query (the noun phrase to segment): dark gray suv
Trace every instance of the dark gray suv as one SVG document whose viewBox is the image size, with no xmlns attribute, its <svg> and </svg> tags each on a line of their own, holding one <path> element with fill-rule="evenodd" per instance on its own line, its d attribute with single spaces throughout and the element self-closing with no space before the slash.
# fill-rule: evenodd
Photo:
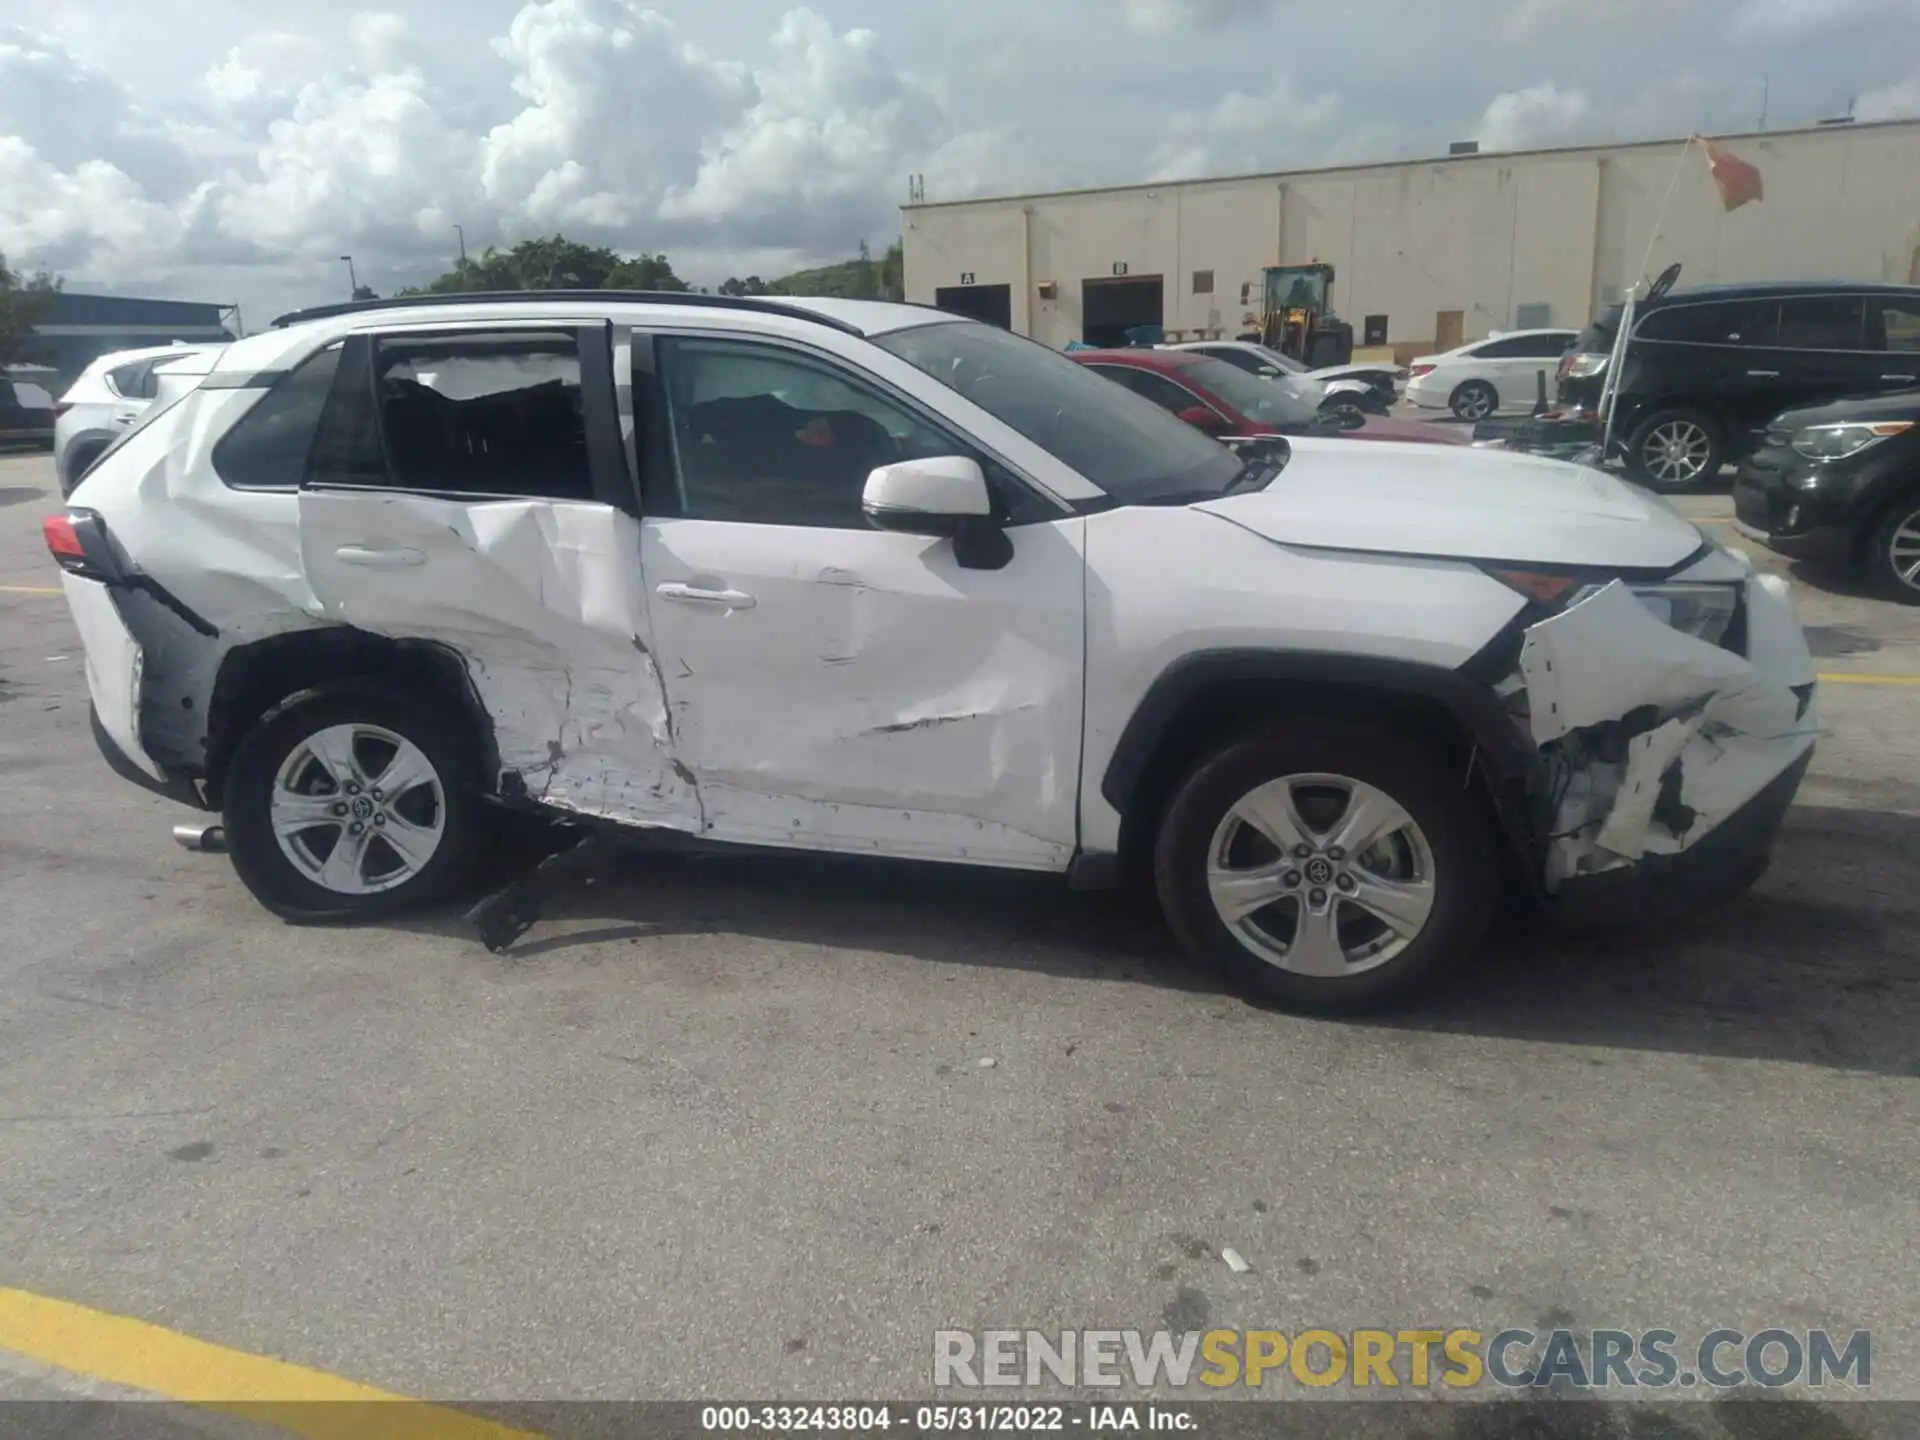
<svg viewBox="0 0 1920 1440">
<path fill-rule="evenodd" d="M 1920 287 L 1831 282 L 1728 285 L 1669 292 L 1639 307 L 1621 378 L 1613 435 L 1634 477 L 1660 490 L 1685 490 L 1714 476 L 1724 462 L 1741 460 L 1761 443 L 1769 420 L 1783 412 L 1847 397 L 1873 396 L 1920 386 Z M 1558 367 L 1558 399 L 1563 409 L 1590 410 L 1600 398 L 1622 314 L 1617 306 L 1583 332 Z"/>
</svg>

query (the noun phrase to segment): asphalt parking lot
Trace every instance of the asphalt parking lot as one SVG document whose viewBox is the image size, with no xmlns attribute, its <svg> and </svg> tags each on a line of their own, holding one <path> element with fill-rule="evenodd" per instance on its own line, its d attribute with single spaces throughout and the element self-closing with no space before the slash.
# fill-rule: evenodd
<svg viewBox="0 0 1920 1440">
<path fill-rule="evenodd" d="M 925 1395 L 936 1328 L 1615 1327 L 1872 1330 L 1876 1395 L 1920 1401 L 1920 1289 L 1912 1283 L 1920 1188 L 1920 614 L 1794 577 L 1823 675 L 1824 738 L 1766 880 L 1737 906 L 1668 931 L 1513 940 L 1419 1013 L 1365 1024 L 1301 1020 L 1250 1007 L 1186 965 L 1137 899 L 1071 894 L 1043 880 L 803 859 L 658 859 L 575 897 L 504 958 L 483 951 L 450 913 L 358 931 L 287 928 L 257 908 L 220 858 L 184 852 L 167 833 L 184 814 L 112 777 L 89 739 L 81 653 L 37 529 L 58 498 L 49 459 L 0 458 L 0 1235 L 0 1289 L 56 1299 L 408 1396 L 459 1402 Z M 81 1393 L 82 1380 L 3 1352 L 0 1397 Z M 1892 1434 L 1865 1413 L 1819 1435 Z M 1708 494 L 1682 507 L 1719 524 L 1732 504 Z"/>
</svg>

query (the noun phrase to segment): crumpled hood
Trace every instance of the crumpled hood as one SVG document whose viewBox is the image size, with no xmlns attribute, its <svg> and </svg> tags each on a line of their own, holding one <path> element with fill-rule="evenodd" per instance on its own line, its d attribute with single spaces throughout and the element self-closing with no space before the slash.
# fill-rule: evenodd
<svg viewBox="0 0 1920 1440">
<path fill-rule="evenodd" d="M 1509 452 L 1440 446 L 1301 438 L 1289 441 L 1293 455 L 1283 471 L 1265 489 L 1203 502 L 1197 506 L 1278 543 L 1320 548 L 1570 566 L 1640 569 L 1675 568 L 1704 543 L 1697 529 L 1656 497 L 1588 467 Z"/>
</svg>

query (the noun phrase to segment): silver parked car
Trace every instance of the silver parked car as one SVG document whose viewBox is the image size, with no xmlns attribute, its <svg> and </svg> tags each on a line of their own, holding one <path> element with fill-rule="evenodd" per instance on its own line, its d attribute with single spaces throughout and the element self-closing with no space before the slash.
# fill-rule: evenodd
<svg viewBox="0 0 1920 1440">
<path fill-rule="evenodd" d="M 62 495 L 70 494 L 81 476 L 152 404 L 158 383 L 156 370 L 185 357 L 223 348 L 216 346 L 176 344 L 110 353 L 94 360 L 65 392 L 56 408 L 53 451 Z"/>
</svg>

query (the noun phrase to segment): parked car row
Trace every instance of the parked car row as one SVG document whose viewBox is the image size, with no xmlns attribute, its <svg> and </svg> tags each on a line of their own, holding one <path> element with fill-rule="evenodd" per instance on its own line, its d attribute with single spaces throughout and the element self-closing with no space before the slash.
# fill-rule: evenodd
<svg viewBox="0 0 1920 1440">
<path fill-rule="evenodd" d="M 1463 433 L 1368 412 L 1328 410 L 1318 390 L 1284 375 L 1264 378 L 1217 357 L 1205 348 L 1170 348 L 1073 351 L 1070 358 L 1147 399 L 1197 429 L 1218 439 L 1317 434 L 1344 434 L 1353 438 L 1437 444 L 1468 444 L 1470 438 Z"/>
<path fill-rule="evenodd" d="M 1353 408 L 1367 413 L 1386 414 L 1407 384 L 1407 373 L 1396 366 L 1375 362 L 1359 362 L 1313 369 L 1280 351 L 1252 341 L 1217 341 L 1182 342 L 1165 348 L 1189 352 L 1216 359 L 1264 379 L 1284 380 L 1303 390 L 1317 392 L 1320 408 L 1334 410 Z"/>
<path fill-rule="evenodd" d="M 95 738 L 117 774 L 221 817 L 237 875 L 268 908 L 293 920 L 371 918 L 459 886 L 493 808 L 715 843 L 806 848 L 1054 872 L 1087 889 L 1149 881 L 1186 946 L 1262 996 L 1311 1010 L 1350 1010 L 1392 999 L 1475 950 L 1501 893 L 1565 918 L 1704 905 L 1751 885 L 1808 763 L 1817 728 L 1812 662 L 1782 587 L 1642 490 L 1569 464 L 1448 444 L 1361 444 L 1303 433 L 1231 451 L 1127 389 L 1172 380 L 1224 424 L 1312 422 L 1278 408 L 1285 390 L 1208 356 L 1152 351 L 1067 356 L 964 316 L 877 302 L 617 294 L 431 296 L 298 314 L 215 355 L 203 383 L 151 408 L 89 471 L 45 531 L 87 652 Z"/>
</svg>

